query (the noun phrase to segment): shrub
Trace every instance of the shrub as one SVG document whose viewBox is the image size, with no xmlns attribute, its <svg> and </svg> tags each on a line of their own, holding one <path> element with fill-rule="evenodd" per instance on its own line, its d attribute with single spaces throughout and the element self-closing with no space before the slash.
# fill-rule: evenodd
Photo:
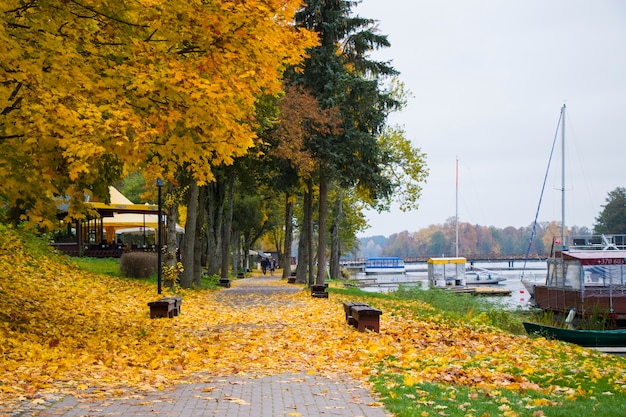
<svg viewBox="0 0 626 417">
<path fill-rule="evenodd" d="M 120 260 L 120 270 L 126 277 L 137 278 L 146 278 L 156 273 L 157 271 L 157 254 L 153 252 L 132 252 L 123 254 Z"/>
<path fill-rule="evenodd" d="M 184 270 L 183 266 L 181 262 L 177 262 L 176 265 L 163 265 L 162 273 L 163 277 L 163 282 L 166 286 L 171 288 L 176 284 L 180 282 L 179 280 L 179 276 Z"/>
</svg>

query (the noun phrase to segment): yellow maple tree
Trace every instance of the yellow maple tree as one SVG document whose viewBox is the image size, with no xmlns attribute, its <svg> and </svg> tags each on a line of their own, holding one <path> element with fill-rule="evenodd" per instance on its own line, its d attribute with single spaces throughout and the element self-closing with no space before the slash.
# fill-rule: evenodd
<svg viewBox="0 0 626 417">
<path fill-rule="evenodd" d="M 106 196 L 108 185 L 119 176 L 124 168 L 145 166 L 155 176 L 170 176 L 182 167 L 190 171 L 199 182 L 212 180 L 211 165 L 227 163 L 246 152 L 253 142 L 255 100 L 261 94 L 277 94 L 283 69 L 302 61 L 305 49 L 317 41 L 312 33 L 296 29 L 292 23 L 299 0 L 233 2 L 220 0 L 197 2 L 146 0 L 136 2 L 87 0 L 83 1 L 47 0 L 31 2 L 8 0 L 0 5 L 0 138 L 2 145 L 0 156 L 0 180 L 3 184 L 3 197 L 10 206 L 27 210 L 30 221 L 46 225 L 54 213 L 54 200 L 60 198 L 67 199 L 70 214 L 80 213 L 85 193 Z"/>
</svg>

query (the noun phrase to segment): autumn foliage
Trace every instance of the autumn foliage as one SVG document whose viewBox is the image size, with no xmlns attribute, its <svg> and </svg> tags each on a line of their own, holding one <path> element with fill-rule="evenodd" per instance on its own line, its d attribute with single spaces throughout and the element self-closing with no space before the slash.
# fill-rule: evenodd
<svg viewBox="0 0 626 417">
<path fill-rule="evenodd" d="M 45 225 L 55 214 L 55 198 L 68 200 L 70 214 L 80 213 L 85 193 L 104 197 L 109 184 L 118 179 L 125 168 L 143 169 L 149 174 L 170 178 L 180 169 L 185 169 L 199 181 L 211 181 L 213 166 L 232 163 L 233 159 L 246 153 L 256 135 L 256 102 L 260 96 L 279 94 L 283 69 L 302 62 L 305 49 L 317 43 L 313 32 L 296 29 L 293 23 L 295 10 L 301 5 L 299 0 L 281 0 L 234 2 L 219 0 L 196 2 L 160 0 L 122 1 L 85 1 L 45 0 L 33 2 L 7 0 L 0 3 L 0 179 L 3 185 L 2 196 L 9 206 L 27 210 L 31 222 Z"/>
<path fill-rule="evenodd" d="M 182 315 L 172 319 L 150 319 L 147 303 L 157 297 L 155 285 L 142 281 L 95 275 L 77 269 L 71 261 L 49 253 L 47 249 L 25 243 L 21 234 L 0 225 L 0 410 L 18 401 L 31 401 L 34 394 L 43 392 L 70 393 L 81 396 L 123 396 L 130 392 L 158 390 L 175 383 L 208 375 L 261 375 L 297 371 L 332 376 L 340 374 L 363 380 L 382 374 L 397 374 L 405 387 L 431 382 L 454 386 L 472 387 L 486 392 L 511 391 L 528 393 L 524 406 L 546 407 L 587 394 L 571 384 L 568 373 L 575 372 L 577 380 L 610 381 L 614 391 L 623 393 L 626 388 L 623 358 L 605 358 L 599 368 L 596 354 L 589 350 L 555 342 L 510 335 L 486 325 L 483 316 L 469 317 L 461 323 L 447 319 L 428 305 L 413 301 L 372 298 L 363 300 L 383 311 L 380 333 L 361 333 L 345 323 L 342 302 L 346 297 L 333 293 L 329 299 L 313 299 L 307 290 L 291 295 L 240 296 L 219 291 L 183 291 Z"/>
</svg>

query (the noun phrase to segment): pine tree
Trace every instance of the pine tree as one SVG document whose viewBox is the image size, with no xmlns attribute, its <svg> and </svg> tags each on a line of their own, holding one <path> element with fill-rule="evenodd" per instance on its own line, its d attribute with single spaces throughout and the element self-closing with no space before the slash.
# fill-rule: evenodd
<svg viewBox="0 0 626 417">
<path fill-rule="evenodd" d="M 382 89 L 381 78 L 397 74 L 388 63 L 371 60 L 368 54 L 375 49 L 390 46 L 387 37 L 375 33 L 373 20 L 351 16 L 351 9 L 356 3 L 352 1 L 332 0 L 312 0 L 296 16 L 297 25 L 318 32 L 320 45 L 310 50 L 303 72 L 290 74 L 292 81 L 303 85 L 315 95 L 324 108 L 337 107 L 343 121 L 341 134 L 317 135 L 310 137 L 307 146 L 318 160 L 317 183 L 319 190 L 317 285 L 323 285 L 326 272 L 327 197 L 330 184 L 336 182 L 343 187 L 358 187 L 372 199 L 388 196 L 392 190 L 391 181 L 383 175 L 383 167 L 389 156 L 378 144 L 377 137 L 384 127 L 388 113 L 401 105 L 391 94 Z M 312 222 L 310 218 L 305 218 L 305 223 Z"/>
<path fill-rule="evenodd" d="M 626 234 L 626 188 L 622 187 L 618 187 L 609 193 L 602 211 L 596 219 L 596 222 L 594 226 L 594 233 L 599 234 L 604 234 L 608 233 L 615 234 Z"/>
</svg>

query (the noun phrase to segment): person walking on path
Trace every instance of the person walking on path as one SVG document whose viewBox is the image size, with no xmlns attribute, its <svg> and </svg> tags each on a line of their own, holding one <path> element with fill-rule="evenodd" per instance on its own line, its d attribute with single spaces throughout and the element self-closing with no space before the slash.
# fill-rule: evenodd
<svg viewBox="0 0 626 417">
<path fill-rule="evenodd" d="M 270 275 L 273 276 L 273 272 L 275 271 L 277 263 L 275 259 L 274 258 L 270 256 L 269 260 L 268 261 L 268 266 L 270 271 Z"/>
</svg>

